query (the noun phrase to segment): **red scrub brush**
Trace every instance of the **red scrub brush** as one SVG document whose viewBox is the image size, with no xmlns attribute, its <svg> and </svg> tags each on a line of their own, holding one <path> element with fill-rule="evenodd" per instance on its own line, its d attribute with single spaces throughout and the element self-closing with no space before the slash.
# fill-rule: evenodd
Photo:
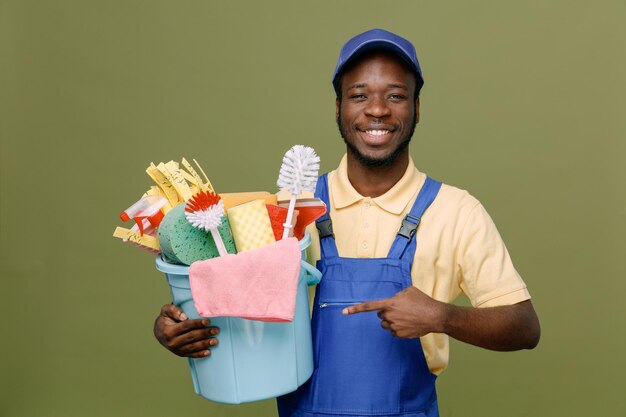
<svg viewBox="0 0 626 417">
<path fill-rule="evenodd" d="M 224 256 L 228 254 L 224 244 L 219 233 L 218 227 L 221 225 L 224 212 L 223 204 L 219 195 L 209 191 L 205 191 L 196 194 L 189 200 L 185 208 L 185 215 L 188 221 L 195 227 L 205 231 L 210 231 L 217 248 L 220 256 Z"/>
<path fill-rule="evenodd" d="M 284 156 L 278 179 L 277 184 L 281 191 L 288 191 L 291 195 L 286 221 L 284 225 L 283 239 L 289 236 L 291 231 L 293 214 L 297 196 L 306 191 L 311 192 L 315 191 L 319 169 L 320 158 L 316 154 L 313 148 L 308 147 L 301 145 L 296 145 L 287 151 Z"/>
</svg>

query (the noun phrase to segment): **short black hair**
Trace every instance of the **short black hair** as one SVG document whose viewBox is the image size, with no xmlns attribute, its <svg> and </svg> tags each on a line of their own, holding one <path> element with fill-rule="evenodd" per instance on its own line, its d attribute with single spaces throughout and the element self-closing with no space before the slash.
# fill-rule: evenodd
<svg viewBox="0 0 626 417">
<path fill-rule="evenodd" d="M 413 76 L 415 80 L 414 100 L 417 100 L 424 83 L 422 79 L 412 70 L 402 58 L 388 49 L 380 48 L 375 48 L 355 56 L 346 63 L 338 74 L 333 84 L 336 94 L 337 99 L 342 100 L 342 82 L 344 74 L 350 71 L 360 62 L 367 58 L 380 53 L 395 57 Z"/>
</svg>

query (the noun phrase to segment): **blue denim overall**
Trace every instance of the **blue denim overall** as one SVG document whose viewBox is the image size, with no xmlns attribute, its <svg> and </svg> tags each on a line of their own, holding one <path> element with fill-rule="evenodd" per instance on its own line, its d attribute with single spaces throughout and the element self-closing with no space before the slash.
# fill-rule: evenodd
<svg viewBox="0 0 626 417">
<path fill-rule="evenodd" d="M 423 213 L 435 198 L 442 185 L 428 177 L 410 212 L 405 218 L 386 258 L 339 258 L 328 213 L 317 221 L 321 242 L 321 258 L 316 267 L 324 274 L 317 287 L 312 316 L 312 329 L 315 367 L 311 378 L 296 391 L 278 398 L 278 408 L 280 417 L 386 416 L 419 417 L 438 417 L 435 377 L 428 368 L 419 339 L 402 339 L 394 337 L 389 331 L 382 329 L 376 311 L 343 316 L 342 309 L 352 304 L 390 297 L 413 283 L 410 273 L 416 247 L 414 236 Z M 327 174 L 319 178 L 315 194 L 329 206 Z"/>
</svg>

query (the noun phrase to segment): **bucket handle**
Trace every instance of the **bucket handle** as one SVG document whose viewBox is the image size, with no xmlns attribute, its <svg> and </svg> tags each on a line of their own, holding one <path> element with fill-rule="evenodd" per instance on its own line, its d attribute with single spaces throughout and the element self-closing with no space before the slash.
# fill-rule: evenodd
<svg viewBox="0 0 626 417">
<path fill-rule="evenodd" d="M 304 261 L 301 261 L 301 267 L 306 271 L 307 275 L 307 285 L 314 285 L 319 283 L 322 277 L 322 274 L 318 269 Z"/>
</svg>

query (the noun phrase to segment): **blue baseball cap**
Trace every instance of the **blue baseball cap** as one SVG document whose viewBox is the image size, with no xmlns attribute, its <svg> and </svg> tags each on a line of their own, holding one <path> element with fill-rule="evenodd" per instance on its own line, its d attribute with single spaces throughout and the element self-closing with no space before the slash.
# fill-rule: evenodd
<svg viewBox="0 0 626 417">
<path fill-rule="evenodd" d="M 342 70 L 347 64 L 361 54 L 374 49 L 384 49 L 393 52 L 402 59 L 414 73 L 416 77 L 417 87 L 418 92 L 423 87 L 424 82 L 420 66 L 417 57 L 415 49 L 411 42 L 395 34 L 385 30 L 379 29 L 372 29 L 356 36 L 347 41 L 341 49 L 338 61 L 333 76 L 332 83 L 336 93 L 339 95 L 340 86 L 339 81 Z"/>
</svg>

